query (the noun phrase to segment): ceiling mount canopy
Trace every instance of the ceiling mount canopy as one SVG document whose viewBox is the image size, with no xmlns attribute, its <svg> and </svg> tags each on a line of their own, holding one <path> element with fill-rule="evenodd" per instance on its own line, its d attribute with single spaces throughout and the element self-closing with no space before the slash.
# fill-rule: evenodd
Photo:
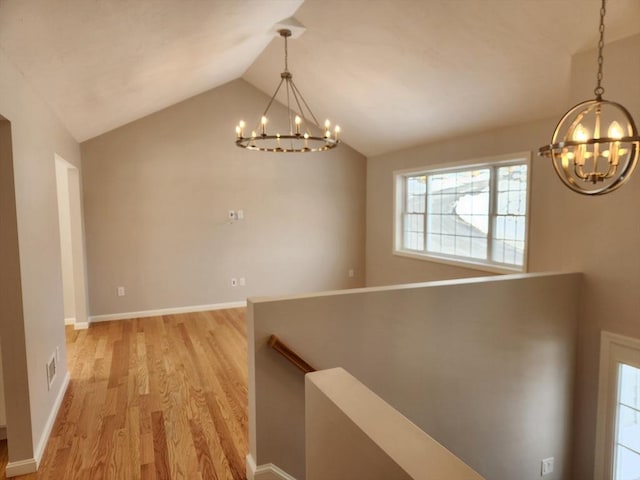
<svg viewBox="0 0 640 480">
<path fill-rule="evenodd" d="M 248 136 L 245 123 L 242 119 L 236 127 L 236 145 L 249 150 L 268 152 L 299 153 L 325 151 L 334 148 L 340 143 L 340 127 L 336 125 L 332 131 L 330 121 L 326 120 L 322 129 L 317 120 L 300 91 L 294 83 L 292 74 L 288 71 L 288 57 L 287 40 L 291 35 L 291 29 L 281 29 L 277 31 L 284 40 L 284 71 L 280 74 L 281 79 L 274 93 L 271 97 L 260 119 Z M 284 84 L 285 88 L 288 123 L 282 133 L 270 125 L 268 113 L 278 93 Z M 310 118 L 314 124 L 309 124 L 305 118 Z"/>
<path fill-rule="evenodd" d="M 597 83 L 594 92 L 595 98 L 581 103 L 570 109 L 561 119 L 557 125 L 552 137 L 551 144 L 539 148 L 539 155 L 551 158 L 556 172 L 565 185 L 577 193 L 588 195 L 602 195 L 616 190 L 628 180 L 636 167 L 640 150 L 640 137 L 633 119 L 627 109 L 620 104 L 602 99 L 605 90 L 602 86 L 604 56 L 603 55 L 606 6 L 606 0 L 602 0 L 600 12 L 600 37 L 598 45 L 598 64 Z"/>
</svg>

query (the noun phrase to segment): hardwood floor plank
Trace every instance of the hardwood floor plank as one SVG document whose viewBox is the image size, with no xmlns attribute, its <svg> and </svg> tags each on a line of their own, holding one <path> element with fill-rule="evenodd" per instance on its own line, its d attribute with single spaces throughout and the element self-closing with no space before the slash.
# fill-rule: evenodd
<svg viewBox="0 0 640 480">
<path fill-rule="evenodd" d="M 149 375 L 146 360 L 146 341 L 144 332 L 138 332 L 136 335 L 136 380 L 137 390 L 139 395 L 145 395 L 149 393 Z"/>
<path fill-rule="evenodd" d="M 130 478 L 140 479 L 141 451 L 140 418 L 140 409 L 137 405 L 128 409 L 128 414 L 127 429 L 123 431 L 125 444 L 124 447 L 128 453 L 128 458 L 126 462 L 129 466 L 130 474 Z"/>
<path fill-rule="evenodd" d="M 215 470 L 214 463 L 211 457 L 210 448 L 205 435 L 200 424 L 194 420 L 190 420 L 189 423 L 191 433 L 196 451 L 196 455 L 198 459 L 199 471 L 202 475 L 202 477 L 207 479 L 218 480 Z"/>
<path fill-rule="evenodd" d="M 141 468 L 150 465 L 154 465 L 154 456 L 153 433 L 151 432 L 147 433 L 142 433 L 140 436 L 140 462 Z"/>
<path fill-rule="evenodd" d="M 109 461 L 113 447 L 113 435 L 115 431 L 115 426 L 116 420 L 114 415 L 108 415 L 102 419 L 102 424 L 99 432 L 99 436 L 91 451 L 90 464 L 89 462 L 91 475 L 94 479 L 101 479 L 105 478 L 105 471 Z"/>
<path fill-rule="evenodd" d="M 157 478 L 155 472 L 155 466 L 152 462 L 151 464 L 145 464 L 141 465 L 141 480 L 157 480 Z"/>
<path fill-rule="evenodd" d="M 230 431 L 214 394 L 210 393 L 207 396 L 207 404 L 212 417 L 219 440 L 220 445 L 229 464 L 233 479 L 236 480 L 244 478 L 244 459 L 243 452 L 238 451 L 234 437 Z"/>
<path fill-rule="evenodd" d="M 153 440 L 154 450 L 154 456 L 155 476 L 157 480 L 171 480 L 168 453 L 164 420 L 162 412 L 152 412 L 152 419 Z"/>
</svg>

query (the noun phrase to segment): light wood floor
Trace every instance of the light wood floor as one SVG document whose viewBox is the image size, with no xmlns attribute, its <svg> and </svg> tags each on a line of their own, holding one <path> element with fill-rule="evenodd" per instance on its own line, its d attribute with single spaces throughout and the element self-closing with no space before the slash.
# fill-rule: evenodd
<svg viewBox="0 0 640 480">
<path fill-rule="evenodd" d="M 104 480 L 163 479 L 180 480 L 245 479 L 244 459 L 248 449 L 247 369 L 245 309 L 233 309 L 94 324 L 87 330 L 67 330 L 67 344 L 71 381 L 37 474 L 15 477 L 21 480 L 41 479 L 70 480 L 79 479 Z"/>
</svg>

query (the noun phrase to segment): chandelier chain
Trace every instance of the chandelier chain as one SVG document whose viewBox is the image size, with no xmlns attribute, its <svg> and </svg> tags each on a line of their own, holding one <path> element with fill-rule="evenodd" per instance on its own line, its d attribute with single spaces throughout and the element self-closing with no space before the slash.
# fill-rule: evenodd
<svg viewBox="0 0 640 480">
<path fill-rule="evenodd" d="M 603 56 L 604 42 L 604 36 L 605 28 L 604 19 L 606 12 L 606 0 L 602 0 L 602 5 L 600 11 L 600 19 L 599 32 L 600 34 L 598 46 L 598 62 L 597 85 L 594 91 L 597 99 L 601 99 L 604 93 L 604 89 L 601 84 L 602 84 L 603 74 L 603 66 L 604 60 Z"/>
</svg>

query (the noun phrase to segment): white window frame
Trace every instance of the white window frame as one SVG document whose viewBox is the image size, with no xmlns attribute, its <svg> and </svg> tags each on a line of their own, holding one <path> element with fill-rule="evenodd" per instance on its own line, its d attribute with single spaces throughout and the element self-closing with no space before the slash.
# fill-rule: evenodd
<svg viewBox="0 0 640 480">
<path fill-rule="evenodd" d="M 515 153 L 436 165 L 429 165 L 411 169 L 397 170 L 393 172 L 394 192 L 392 255 L 452 265 L 496 273 L 519 273 L 527 271 L 528 259 L 529 220 L 531 183 L 531 151 L 524 151 Z M 525 241 L 522 266 L 498 263 L 489 259 L 485 261 L 466 257 L 409 250 L 403 249 L 403 214 L 405 198 L 405 185 L 407 177 L 425 174 L 445 173 L 490 167 L 508 166 L 515 164 L 525 164 L 527 168 L 527 193 L 525 219 Z M 492 182 L 490 202 L 489 223 L 493 221 L 495 201 L 495 183 Z"/>
<path fill-rule="evenodd" d="M 597 423 L 596 430 L 595 473 L 594 480 L 613 480 L 614 457 L 615 429 L 618 398 L 618 380 L 619 364 L 623 363 L 640 369 L 640 339 L 625 336 L 605 331 L 601 332 L 600 365 L 598 391 Z"/>
</svg>

